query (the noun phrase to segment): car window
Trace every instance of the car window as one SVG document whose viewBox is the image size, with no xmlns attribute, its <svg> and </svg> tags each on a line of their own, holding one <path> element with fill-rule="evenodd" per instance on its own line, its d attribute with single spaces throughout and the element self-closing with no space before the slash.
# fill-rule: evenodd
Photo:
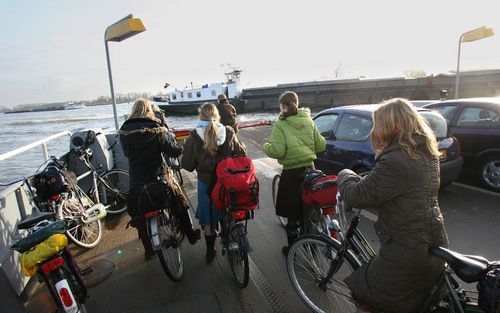
<svg viewBox="0 0 500 313">
<path fill-rule="evenodd" d="M 328 114 L 319 116 L 314 119 L 314 121 L 321 135 L 326 138 L 329 137 L 330 133 L 333 128 L 336 121 L 338 117 L 338 114 L 334 113 L 336 114 Z"/>
<path fill-rule="evenodd" d="M 446 120 L 440 115 L 434 112 L 420 112 L 421 116 L 422 115 L 429 125 L 437 138 L 443 138 L 447 137 L 447 130 L 448 132 Z"/>
<path fill-rule="evenodd" d="M 440 106 L 434 107 L 431 109 L 437 110 L 447 121 L 451 121 L 452 118 L 458 107 L 459 106 L 453 105 L 444 105 Z"/>
<path fill-rule="evenodd" d="M 470 107 L 466 107 L 462 112 L 459 117 L 457 122 L 457 126 L 468 127 L 500 127 L 500 121 L 499 114 L 493 110 L 486 108 Z"/>
<path fill-rule="evenodd" d="M 371 118 L 363 117 L 355 115 L 349 114 L 344 114 L 341 120 L 338 128 L 335 134 L 337 139 L 337 140 L 352 141 L 362 141 L 366 140 L 369 136 L 370 132 L 372 128 L 372 122 Z"/>
</svg>

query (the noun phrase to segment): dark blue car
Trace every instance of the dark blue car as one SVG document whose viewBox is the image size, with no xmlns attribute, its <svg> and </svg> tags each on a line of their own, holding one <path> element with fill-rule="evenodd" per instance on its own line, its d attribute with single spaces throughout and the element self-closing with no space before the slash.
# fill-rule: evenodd
<svg viewBox="0 0 500 313">
<path fill-rule="evenodd" d="M 320 132 L 326 139 L 327 145 L 325 151 L 319 154 L 316 163 L 316 167 L 330 174 L 336 174 L 344 168 L 348 168 L 358 173 L 366 172 L 373 168 L 375 160 L 375 155 L 371 147 L 370 133 L 372 128 L 372 113 L 380 105 L 353 105 L 328 109 L 320 112 L 313 118 Z M 441 153 L 440 167 L 441 171 L 441 186 L 447 186 L 459 176 L 463 163 L 458 140 L 449 135 L 446 120 L 439 114 L 429 109 L 416 109 L 426 120 L 433 130 L 438 140 L 439 149 Z"/>
</svg>

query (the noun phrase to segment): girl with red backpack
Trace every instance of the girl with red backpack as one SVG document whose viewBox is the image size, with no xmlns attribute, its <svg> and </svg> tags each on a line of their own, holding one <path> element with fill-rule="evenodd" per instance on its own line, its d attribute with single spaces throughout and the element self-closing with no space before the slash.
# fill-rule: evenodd
<svg viewBox="0 0 500 313">
<path fill-rule="evenodd" d="M 197 171 L 198 183 L 198 204 L 196 215 L 205 235 L 207 249 L 206 254 L 206 259 L 207 263 L 211 263 L 215 257 L 216 253 L 215 248 L 216 231 L 220 216 L 219 211 L 212 205 L 208 191 L 209 185 L 218 162 L 223 159 L 231 156 L 240 155 L 246 155 L 246 149 L 244 145 L 240 143 L 231 127 L 222 125 L 219 121 L 220 117 L 216 106 L 211 103 L 204 103 L 199 110 L 199 121 L 195 129 L 191 131 L 189 136 L 184 145 L 184 153 L 181 162 L 181 166 L 188 171 Z"/>
<path fill-rule="evenodd" d="M 314 168 L 314 162 L 317 153 L 324 151 L 326 146 L 326 141 L 321 135 L 312 119 L 308 108 L 299 108 L 299 99 L 296 93 L 291 91 L 287 91 L 281 95 L 279 100 L 281 112 L 278 119 L 274 124 L 269 142 L 265 143 L 262 147 L 267 156 L 277 159 L 279 163 L 283 165 L 283 169 L 278 189 L 276 207 L 276 214 L 289 219 L 286 226 L 288 245 L 283 247 L 282 252 L 286 255 L 289 247 L 297 237 L 297 230 L 299 222 L 302 218 L 301 196 L 300 187 L 302 180 L 301 174 L 304 170 Z"/>
</svg>

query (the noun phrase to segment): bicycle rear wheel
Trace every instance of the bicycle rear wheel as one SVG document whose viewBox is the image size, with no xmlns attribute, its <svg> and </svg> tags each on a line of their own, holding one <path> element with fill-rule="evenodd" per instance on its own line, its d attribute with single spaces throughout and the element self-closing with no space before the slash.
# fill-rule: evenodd
<svg viewBox="0 0 500 313">
<path fill-rule="evenodd" d="M 227 251 L 230 264 L 233 276 L 239 288 L 243 288 L 247 287 L 249 279 L 249 273 L 248 246 L 244 225 L 239 224 L 233 229 L 234 235 L 228 245 Z"/>
<path fill-rule="evenodd" d="M 75 195 L 69 197 L 64 196 L 59 204 L 58 213 L 58 218 L 68 220 L 68 229 L 65 234 L 77 245 L 84 248 L 92 248 L 98 245 L 102 238 L 102 225 L 100 220 L 86 224 L 82 222 L 82 219 L 85 215 L 85 210 L 84 208 Z"/>
<path fill-rule="evenodd" d="M 280 179 L 280 174 L 276 174 L 273 179 L 272 184 L 272 198 L 274 207 L 276 210 L 276 205 L 277 195 Z M 287 218 L 279 216 L 278 217 L 278 218 L 281 224 L 285 227 L 287 223 Z"/>
<path fill-rule="evenodd" d="M 161 249 L 157 251 L 161 265 L 165 273 L 171 280 L 176 281 L 180 280 L 183 276 L 184 265 L 181 244 L 183 237 L 184 236 L 174 215 L 169 215 L 168 210 L 163 210 L 161 214 L 158 217 L 158 229 L 161 245 Z"/>
<path fill-rule="evenodd" d="M 127 208 L 127 200 L 129 189 L 129 175 L 127 171 L 117 169 L 113 169 L 100 175 L 97 183 L 97 187 L 99 194 L 99 201 L 107 207 L 107 212 L 111 214 L 118 214 L 124 212 Z"/>
<path fill-rule="evenodd" d="M 305 235 L 297 240 L 290 248 L 287 257 L 287 271 L 293 287 L 303 302 L 311 311 L 320 313 L 327 312 L 356 312 L 356 307 L 350 293 L 349 287 L 342 281 L 354 272 L 360 265 L 359 261 L 349 251 L 342 260 L 338 269 L 334 272 L 334 265 L 332 262 L 337 254 L 340 247 L 339 242 L 323 236 L 313 235 Z"/>
</svg>

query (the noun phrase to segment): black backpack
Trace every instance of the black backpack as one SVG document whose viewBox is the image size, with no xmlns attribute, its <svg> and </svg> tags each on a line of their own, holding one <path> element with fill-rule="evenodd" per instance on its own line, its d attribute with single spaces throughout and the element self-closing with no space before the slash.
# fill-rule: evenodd
<svg viewBox="0 0 500 313">
<path fill-rule="evenodd" d="M 55 165 L 50 164 L 46 167 L 44 171 L 38 174 L 33 177 L 33 185 L 36 190 L 38 200 L 43 202 L 47 201 L 52 197 L 61 193 L 68 191 L 69 187 L 67 182 L 60 169 Z"/>
<path fill-rule="evenodd" d="M 500 312 L 500 261 L 496 261 L 489 265 L 489 269 L 484 278 L 481 279 L 477 285 L 479 296 L 478 303 L 481 309 L 486 313 L 496 313 Z"/>
</svg>

